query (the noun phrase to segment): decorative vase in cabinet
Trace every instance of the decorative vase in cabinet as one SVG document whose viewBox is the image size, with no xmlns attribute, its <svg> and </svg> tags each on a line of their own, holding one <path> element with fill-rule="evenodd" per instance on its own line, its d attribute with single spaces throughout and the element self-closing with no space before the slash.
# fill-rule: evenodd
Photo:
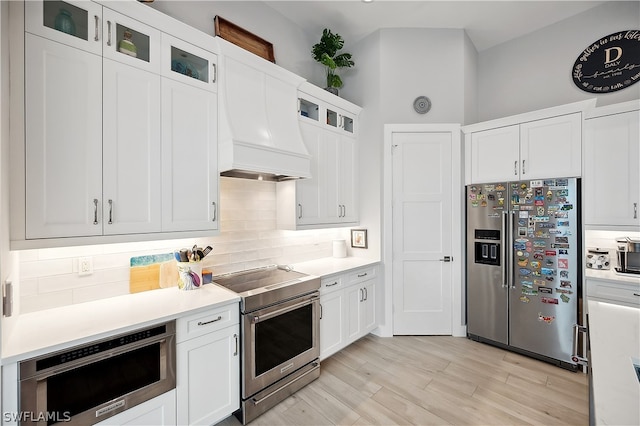
<svg viewBox="0 0 640 426">
<path fill-rule="evenodd" d="M 68 10 L 64 9 L 60 9 L 60 10 L 54 21 L 54 28 L 62 32 L 72 35 L 76 36 L 76 28 L 75 23 L 72 17 L 72 15 Z"/>
</svg>

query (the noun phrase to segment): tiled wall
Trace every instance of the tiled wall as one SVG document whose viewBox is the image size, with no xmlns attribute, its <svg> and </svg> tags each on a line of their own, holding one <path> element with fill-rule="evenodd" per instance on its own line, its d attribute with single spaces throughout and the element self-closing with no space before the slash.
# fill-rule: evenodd
<svg viewBox="0 0 640 426">
<path fill-rule="evenodd" d="M 205 258 L 203 265 L 215 274 L 230 272 L 272 264 L 293 263 L 332 256 L 332 241 L 336 239 L 349 239 L 349 228 L 306 231 L 284 231 L 276 229 L 276 206 L 275 183 L 240 179 L 220 178 L 221 234 L 211 238 L 85 246 L 50 249 L 27 250 L 19 252 L 19 312 L 24 313 L 127 294 L 129 290 L 129 263 L 132 256 L 171 252 L 175 249 L 190 247 L 195 243 L 202 247 L 213 246 L 214 251 Z M 78 260 L 79 256 L 91 256 L 93 263 L 94 273 L 87 276 L 78 276 Z"/>
</svg>

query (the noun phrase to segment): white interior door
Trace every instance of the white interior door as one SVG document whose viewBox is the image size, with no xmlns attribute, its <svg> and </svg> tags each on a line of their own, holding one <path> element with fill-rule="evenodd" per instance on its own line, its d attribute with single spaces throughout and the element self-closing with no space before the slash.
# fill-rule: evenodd
<svg viewBox="0 0 640 426">
<path fill-rule="evenodd" d="M 393 231 L 393 335 L 452 335 L 452 272 L 451 263 L 443 260 L 452 254 L 452 237 L 451 190 L 452 180 L 451 159 L 452 134 L 448 132 L 399 132 L 393 134 L 392 177 L 393 205 L 392 223 Z"/>
</svg>

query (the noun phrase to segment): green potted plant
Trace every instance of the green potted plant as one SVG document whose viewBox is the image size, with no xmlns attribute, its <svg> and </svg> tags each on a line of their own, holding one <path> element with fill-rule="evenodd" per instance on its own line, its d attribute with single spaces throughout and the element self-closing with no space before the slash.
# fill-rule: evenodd
<svg viewBox="0 0 640 426">
<path fill-rule="evenodd" d="M 325 89 L 337 95 L 339 89 L 343 84 L 341 78 L 334 72 L 340 68 L 348 68 L 354 66 L 355 64 L 350 53 L 338 53 L 338 51 L 344 47 L 344 40 L 339 34 L 330 32 L 332 31 L 325 28 L 322 35 L 319 43 L 315 44 L 312 48 L 313 58 L 326 67 L 327 77 L 327 86 Z"/>
</svg>

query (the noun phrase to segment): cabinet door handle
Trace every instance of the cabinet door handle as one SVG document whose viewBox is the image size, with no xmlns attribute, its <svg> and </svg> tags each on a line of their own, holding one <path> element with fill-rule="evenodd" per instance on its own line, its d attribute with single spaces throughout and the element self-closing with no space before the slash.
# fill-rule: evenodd
<svg viewBox="0 0 640 426">
<path fill-rule="evenodd" d="M 217 206 L 216 202 L 212 202 L 213 210 L 213 215 L 212 222 L 215 222 L 217 218 Z"/>
<path fill-rule="evenodd" d="M 95 23 L 95 32 L 94 41 L 99 41 L 99 17 L 96 15 L 94 15 Z"/>
<path fill-rule="evenodd" d="M 239 352 L 239 339 L 237 334 L 235 334 L 233 335 L 235 342 L 235 350 L 233 354 L 233 356 L 237 356 Z"/>
<path fill-rule="evenodd" d="M 638 203 L 636 202 L 633 203 L 634 214 L 633 218 L 636 219 L 638 218 Z"/>
<path fill-rule="evenodd" d="M 213 76 L 212 83 L 216 83 L 217 79 L 217 65 L 216 63 L 212 63 L 213 71 Z"/>
<path fill-rule="evenodd" d="M 320 310 L 320 314 L 319 319 L 321 320 L 323 316 L 323 313 L 322 304 L 319 304 Z"/>
<path fill-rule="evenodd" d="M 113 224 L 112 218 L 113 210 L 113 200 L 111 199 L 108 200 L 109 208 L 109 217 L 108 224 Z"/>
<path fill-rule="evenodd" d="M 94 210 L 94 219 L 93 223 L 94 225 L 98 225 L 98 199 L 93 198 Z"/>
<path fill-rule="evenodd" d="M 368 291 L 366 287 L 364 289 L 363 287 L 365 297 L 364 298 L 365 301 L 368 300 Z"/>
<path fill-rule="evenodd" d="M 108 35 L 107 41 L 107 45 L 110 46 L 111 46 L 111 21 L 107 21 L 107 30 L 108 32 L 107 37 Z"/>
<path fill-rule="evenodd" d="M 516 161 L 518 160 L 514 161 L 514 175 L 517 176 L 518 174 L 518 161 Z"/>
<path fill-rule="evenodd" d="M 360 302 L 363 302 L 364 298 L 364 292 L 362 288 L 359 289 L 360 293 Z"/>
<path fill-rule="evenodd" d="M 525 163 L 526 160 L 522 160 L 522 173 L 523 175 L 526 174 Z"/>
<path fill-rule="evenodd" d="M 197 324 L 198 326 L 202 326 L 210 324 L 221 320 L 222 318 L 223 317 L 219 315 L 218 317 L 212 320 L 201 322 L 203 321 L 199 321 Z"/>
<path fill-rule="evenodd" d="M 298 206 L 299 211 L 298 218 L 299 219 L 301 219 L 303 216 L 303 211 L 302 204 L 299 203 Z"/>
<path fill-rule="evenodd" d="M 346 205 L 342 205 L 343 211 L 342 217 L 346 217 Z"/>
</svg>

